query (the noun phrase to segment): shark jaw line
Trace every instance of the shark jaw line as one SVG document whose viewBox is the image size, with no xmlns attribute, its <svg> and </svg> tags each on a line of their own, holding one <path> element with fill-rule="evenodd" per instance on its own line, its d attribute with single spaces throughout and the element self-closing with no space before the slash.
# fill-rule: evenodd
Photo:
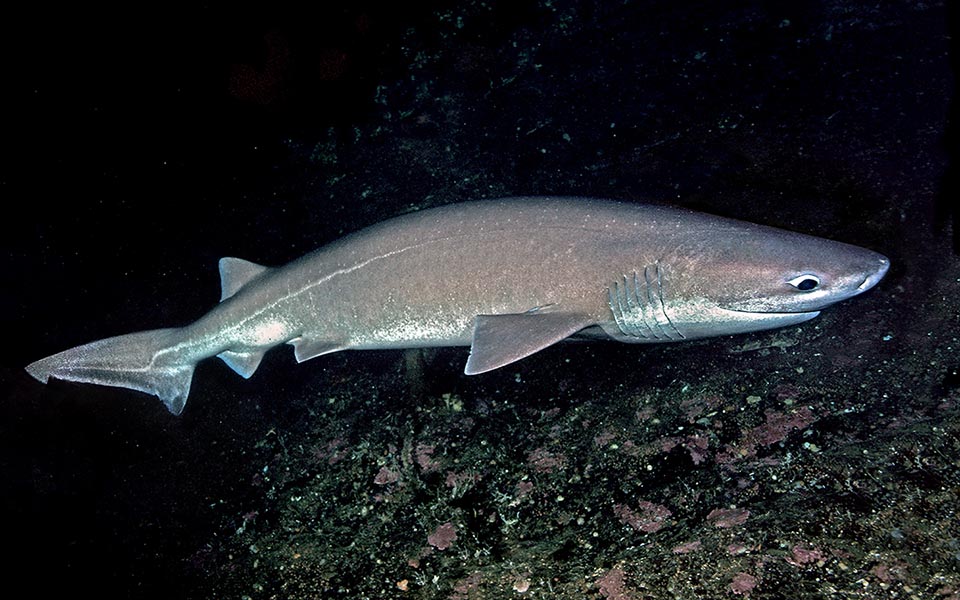
<svg viewBox="0 0 960 600">
<path fill-rule="evenodd" d="M 812 311 L 797 311 L 793 312 L 777 311 L 770 311 L 742 310 L 730 308 L 724 308 L 724 310 L 741 314 L 752 315 L 777 318 L 777 317 L 792 318 L 802 315 L 810 319 L 817 317 L 821 312 L 820 310 Z"/>
</svg>

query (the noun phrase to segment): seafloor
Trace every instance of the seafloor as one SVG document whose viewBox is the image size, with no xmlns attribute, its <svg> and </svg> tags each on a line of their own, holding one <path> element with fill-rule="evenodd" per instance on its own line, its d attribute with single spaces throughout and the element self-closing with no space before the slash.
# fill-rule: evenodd
<svg viewBox="0 0 960 600">
<path fill-rule="evenodd" d="M 6 339 L 0 376 L 0 508 L 4 526 L 3 586 L 41 597 L 62 589 L 103 598 L 532 598 L 633 600 L 723 598 L 960 599 L 960 265 L 954 252 L 957 136 L 948 126 L 954 83 L 948 51 L 957 38 L 944 2 L 475 1 L 334 4 L 307 12 L 288 7 L 168 6 L 150 18 L 122 21 L 108 9 L 26 10 L 3 41 L 8 67 L 0 193 L 17 211 L 4 215 L 3 323 Z M 272 351 L 249 382 L 214 360 L 199 365 L 185 414 L 172 418 L 155 399 L 129 391 L 31 380 L 21 368 L 32 360 L 94 338 L 190 322 L 218 300 L 216 260 L 226 254 L 269 264 L 286 262 L 348 232 L 398 213 L 467 199 L 536 194 L 584 195 L 675 204 L 862 245 L 889 255 L 894 266 L 877 288 L 799 327 L 708 341 L 644 347 L 607 343 L 563 343 L 501 370 L 471 378 L 461 374 L 467 350 L 344 352 L 296 365 L 289 350 Z"/>
</svg>

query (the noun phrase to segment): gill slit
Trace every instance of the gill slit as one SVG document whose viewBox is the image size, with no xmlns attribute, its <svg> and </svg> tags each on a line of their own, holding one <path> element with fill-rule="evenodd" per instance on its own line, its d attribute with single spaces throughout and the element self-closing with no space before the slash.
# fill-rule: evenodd
<svg viewBox="0 0 960 600">
<path fill-rule="evenodd" d="M 672 321 L 669 316 L 666 310 L 666 305 L 664 301 L 664 294 L 662 276 L 659 260 L 655 264 L 657 298 L 659 305 L 659 309 L 666 323 L 672 328 L 674 333 L 681 339 L 685 339 L 685 337 Z M 670 337 L 669 333 L 666 337 Z M 645 275 L 647 270 L 645 269 Z"/>
<path fill-rule="evenodd" d="M 644 268 L 643 279 L 636 270 L 630 275 L 625 275 L 619 280 L 615 280 L 608 289 L 608 300 L 617 327 L 624 335 L 644 339 L 667 340 L 686 339 L 684 335 L 669 317 L 664 292 L 664 279 L 659 261 Z"/>
</svg>

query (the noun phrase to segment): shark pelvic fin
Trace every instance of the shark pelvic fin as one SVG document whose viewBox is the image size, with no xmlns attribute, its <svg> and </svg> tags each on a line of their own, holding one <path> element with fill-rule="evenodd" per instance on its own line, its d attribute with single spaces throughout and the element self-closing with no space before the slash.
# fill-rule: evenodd
<svg viewBox="0 0 960 600">
<path fill-rule="evenodd" d="M 221 302 L 226 299 L 234 295 L 240 289 L 253 279 L 269 269 L 269 268 L 252 262 L 237 258 L 231 257 L 222 257 L 219 262 L 219 268 L 221 283 Z"/>
<path fill-rule="evenodd" d="M 302 337 L 298 337 L 287 342 L 294 346 L 295 357 L 298 363 L 326 354 L 335 352 L 346 349 L 346 345 L 319 340 L 310 340 Z"/>
</svg>

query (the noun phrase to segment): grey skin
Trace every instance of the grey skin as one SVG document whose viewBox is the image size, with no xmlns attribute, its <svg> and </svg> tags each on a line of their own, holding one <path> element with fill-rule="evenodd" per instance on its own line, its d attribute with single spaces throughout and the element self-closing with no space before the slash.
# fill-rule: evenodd
<svg viewBox="0 0 960 600">
<path fill-rule="evenodd" d="M 186 327 L 146 331 L 105 339 L 70 349 L 32 363 L 25 369 L 39 381 L 51 378 L 127 388 L 157 395 L 174 415 L 183 411 L 196 362 L 217 355 L 242 376 L 251 377 L 268 348 L 289 342 L 299 362 L 339 350 L 457 346 L 472 346 L 464 373 L 472 375 L 505 366 L 569 337 L 610 339 L 630 343 L 668 342 L 756 331 L 797 324 L 816 317 L 821 309 L 870 289 L 884 276 L 890 263 L 883 255 L 855 246 L 768 227 L 678 209 L 589 199 L 540 197 L 468 202 L 407 214 L 364 229 L 278 268 L 268 268 L 235 258 L 220 259 L 222 301 L 203 317 Z"/>
</svg>

